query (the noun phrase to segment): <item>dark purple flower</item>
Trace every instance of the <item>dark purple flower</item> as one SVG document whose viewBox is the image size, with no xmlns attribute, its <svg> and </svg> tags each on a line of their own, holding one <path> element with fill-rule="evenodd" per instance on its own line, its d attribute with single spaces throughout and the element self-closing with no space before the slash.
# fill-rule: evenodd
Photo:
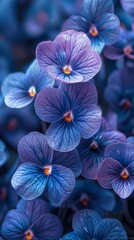
<svg viewBox="0 0 134 240">
<path fill-rule="evenodd" d="M 87 83 L 66 84 L 62 84 L 59 89 L 43 89 L 38 95 L 35 102 L 35 109 L 37 114 L 41 120 L 46 121 L 52 123 L 48 129 L 46 133 L 48 144 L 54 149 L 59 151 L 64 152 L 70 151 L 77 147 L 80 141 L 81 137 L 86 138 L 86 139 L 94 135 L 98 130 L 100 126 L 101 122 L 101 112 L 100 107 L 96 106 L 97 102 L 97 93 L 94 85 L 91 81 Z"/>
<path fill-rule="evenodd" d="M 100 167 L 105 159 L 105 155 L 104 155 L 106 147 L 110 144 L 116 141 L 125 141 L 126 139 L 126 137 L 121 133 L 117 131 L 111 130 L 104 130 L 100 132 L 99 132 L 92 137 L 93 138 L 86 139 L 82 139 L 77 149 L 79 153 L 82 165 L 82 176 L 88 179 L 96 179 L 97 175 L 97 173 Z"/>
<path fill-rule="evenodd" d="M 104 56 L 109 59 L 114 60 L 122 59 L 123 58 L 127 59 L 134 60 L 134 33 L 133 31 L 129 31 L 125 29 L 121 28 L 120 31 L 120 35 L 117 41 L 117 42 L 110 46 L 107 46 L 104 51 Z"/>
<path fill-rule="evenodd" d="M 93 239 L 100 240 L 107 240 L 118 239 L 127 240 L 127 236 L 125 230 L 124 230 L 122 225 L 119 221 L 115 219 L 107 218 L 102 219 L 97 212 L 91 210 L 85 209 L 87 210 L 82 210 L 78 212 L 74 215 L 72 225 L 74 232 L 69 233 L 65 235 L 62 239 L 63 240 L 95 240 Z"/>
<path fill-rule="evenodd" d="M 57 216 L 54 215 L 49 213 L 49 210 L 46 202 L 40 199 L 36 200 L 30 201 L 20 200 L 17 206 L 17 208 L 18 209 L 9 211 L 6 216 L 1 228 L 1 233 L 5 240 L 32 240 L 36 239 L 41 240 L 43 239 L 48 240 L 59 240 L 62 235 L 62 225 L 60 221 Z"/>
<path fill-rule="evenodd" d="M 14 174 L 12 178 L 12 185 L 18 194 L 23 198 L 27 200 L 35 199 L 41 195 L 45 190 L 45 196 L 55 205 L 59 205 L 68 198 L 74 187 L 75 183 L 75 177 L 79 176 L 81 172 L 81 165 L 79 157 L 76 149 L 68 153 L 64 153 L 54 152 L 49 146 L 46 139 L 46 135 L 36 132 L 31 132 L 31 133 L 22 138 L 18 146 L 19 157 L 22 163 Z"/>
<path fill-rule="evenodd" d="M 119 33 L 119 28 L 120 24 L 118 19 L 114 13 L 113 15 L 114 6 L 112 1 L 110 0 L 93 0 L 84 0 L 82 6 L 81 16 L 72 16 L 67 20 L 63 26 L 63 30 L 71 29 L 84 32 L 89 38 L 91 40 L 92 48 L 96 50 L 97 52 L 101 53 L 105 45 L 110 45 L 116 41 L 118 37 Z"/>
<path fill-rule="evenodd" d="M 128 197 L 133 192 L 134 188 L 134 148 L 133 144 L 127 143 L 113 143 L 106 148 L 105 156 L 105 160 L 100 168 L 98 173 L 97 178 L 98 181 L 101 186 L 108 189 L 112 189 L 123 199 Z"/>
<path fill-rule="evenodd" d="M 82 179 L 77 181 L 74 189 L 71 195 L 67 201 L 67 206 L 71 208 L 72 210 L 76 211 L 87 208 L 94 210 L 98 212 L 102 215 L 104 215 L 107 211 L 111 211 L 114 209 L 115 205 L 115 199 L 114 194 L 110 191 L 103 188 L 99 186 L 96 181 Z"/>
<path fill-rule="evenodd" d="M 125 68 L 123 69 L 114 71 L 110 76 L 108 82 L 108 84 L 105 91 L 105 98 L 108 103 L 110 106 L 111 110 L 117 113 L 118 121 L 119 124 L 128 121 L 132 116 L 133 118 L 134 110 L 133 102 L 134 100 L 134 83 L 133 79 L 134 71 L 132 68 Z"/>
<path fill-rule="evenodd" d="M 84 33 L 71 30 L 70 31 L 66 31 L 59 34 L 53 42 L 49 41 L 43 42 L 38 45 L 36 52 L 37 60 L 40 66 L 45 73 L 47 72 L 51 77 L 57 80 L 67 83 L 85 82 L 91 79 L 97 74 L 100 69 L 101 65 L 101 60 L 98 54 L 91 48 L 91 44 L 87 36 Z"/>
</svg>

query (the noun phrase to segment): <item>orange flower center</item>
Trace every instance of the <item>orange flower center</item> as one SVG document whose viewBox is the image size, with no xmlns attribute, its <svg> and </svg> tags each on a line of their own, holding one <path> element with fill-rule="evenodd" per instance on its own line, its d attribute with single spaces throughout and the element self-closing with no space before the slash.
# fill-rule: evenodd
<svg viewBox="0 0 134 240">
<path fill-rule="evenodd" d="M 127 179 L 129 177 L 129 173 L 128 173 L 127 169 L 124 168 L 122 172 L 121 171 L 121 176 L 123 179 Z"/>
<path fill-rule="evenodd" d="M 98 149 L 98 143 L 95 141 L 93 141 L 90 146 L 90 148 L 94 149 L 94 150 Z"/>
<path fill-rule="evenodd" d="M 72 72 L 72 67 L 69 65 L 65 65 L 63 68 L 63 72 L 68 75 Z"/>
<path fill-rule="evenodd" d="M 36 93 L 36 90 L 34 86 L 31 86 L 28 91 L 29 96 L 31 97 L 35 97 Z"/>
<path fill-rule="evenodd" d="M 30 230 L 28 230 L 25 234 L 25 240 L 33 240 L 34 235 L 32 231 Z"/>
<path fill-rule="evenodd" d="M 72 122 L 73 118 L 73 115 L 71 111 L 69 113 L 68 111 L 65 115 L 64 113 L 64 120 L 67 122 Z"/>
<path fill-rule="evenodd" d="M 95 27 L 93 24 L 89 30 L 89 34 L 93 37 L 96 37 L 98 35 L 98 31 L 96 27 Z"/>
<path fill-rule="evenodd" d="M 52 166 L 48 166 L 44 167 L 44 173 L 47 177 L 48 176 L 51 174 L 52 170 Z"/>
</svg>

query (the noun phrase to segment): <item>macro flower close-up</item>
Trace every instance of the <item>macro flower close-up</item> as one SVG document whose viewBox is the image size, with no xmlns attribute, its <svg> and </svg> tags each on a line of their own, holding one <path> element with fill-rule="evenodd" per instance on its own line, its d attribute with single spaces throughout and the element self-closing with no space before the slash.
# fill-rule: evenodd
<svg viewBox="0 0 134 240">
<path fill-rule="evenodd" d="M 134 239 L 134 0 L 0 0 L 0 7 L 0 240 L 129 240 Z"/>
</svg>

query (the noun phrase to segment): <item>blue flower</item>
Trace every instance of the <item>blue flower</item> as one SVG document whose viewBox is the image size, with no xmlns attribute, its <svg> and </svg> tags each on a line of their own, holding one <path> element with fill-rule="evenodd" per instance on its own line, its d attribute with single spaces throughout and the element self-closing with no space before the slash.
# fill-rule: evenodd
<svg viewBox="0 0 134 240">
<path fill-rule="evenodd" d="M 86 82 L 96 75 L 100 69 L 101 65 L 101 60 L 98 54 L 91 48 L 91 44 L 85 33 L 78 32 L 71 30 L 68 31 L 62 32 L 58 35 L 54 41 L 45 41 L 40 43 L 37 47 L 36 54 L 37 60 L 39 64 L 43 71 L 47 72 L 51 77 L 57 80 L 67 83 Z"/>
<path fill-rule="evenodd" d="M 87 210 L 82 210 L 76 213 L 74 216 L 73 220 L 72 225 L 74 232 L 66 234 L 62 239 L 63 240 L 94 240 L 92 239 L 101 240 L 105 240 L 118 239 L 127 240 L 127 236 L 125 230 L 124 230 L 122 225 L 119 221 L 115 219 L 107 218 L 102 219 L 97 212 L 90 210 L 85 209 Z"/>
<path fill-rule="evenodd" d="M 2 117 L 0 119 L 0 136 L 5 142 L 7 144 L 11 147 L 14 148 L 16 148 L 18 143 L 23 136 L 34 130 L 39 131 L 41 126 L 40 127 L 40 122 L 39 120 L 33 111 L 33 107 L 34 106 L 30 105 L 26 107 L 21 109 L 12 109 L 6 106 L 4 106 L 0 109 L 0 113 Z"/>
<path fill-rule="evenodd" d="M 63 30 L 72 29 L 76 30 L 77 31 L 82 31 L 87 34 L 87 35 L 91 41 L 92 47 L 94 49 L 98 52 L 101 53 L 105 45 L 110 45 L 116 41 L 118 37 L 119 33 L 119 28 L 120 24 L 118 18 L 113 14 L 113 10 L 114 8 L 113 3 L 111 0 L 107 1 L 108 0 L 98 0 L 94 1 L 90 0 L 84 0 L 82 7 L 81 16 L 73 16 L 68 19 L 63 26 Z"/>
<path fill-rule="evenodd" d="M 128 197 L 133 192 L 134 188 L 134 148 L 133 144 L 127 143 L 114 143 L 109 145 L 106 149 L 105 154 L 105 160 L 102 164 L 99 170 L 97 175 L 97 179 L 100 185 L 105 188 L 109 189 L 113 189 L 120 197 L 124 199 Z"/>
<path fill-rule="evenodd" d="M 115 198 L 113 193 L 112 192 L 101 187 L 94 181 L 88 180 L 82 179 L 84 180 L 79 180 L 77 181 L 74 189 L 71 195 L 67 201 L 67 206 L 71 208 L 72 210 L 77 211 L 82 209 L 87 208 L 97 211 L 100 214 L 104 216 L 104 215 L 107 211 L 111 211 L 114 209 L 115 205 Z"/>
<path fill-rule="evenodd" d="M 12 177 L 12 185 L 18 194 L 24 199 L 29 200 L 36 198 L 42 194 L 45 189 L 45 194 L 51 202 L 55 205 L 60 205 L 64 201 L 65 201 L 72 191 L 74 187 L 75 183 L 75 177 L 79 176 L 81 172 L 81 165 L 80 161 L 79 156 L 76 150 L 68 153 L 62 153 L 54 152 L 49 146 L 46 139 L 46 135 L 36 132 L 31 132 L 31 133 L 22 138 L 18 146 L 19 157 L 23 163 L 19 167 Z"/>
<path fill-rule="evenodd" d="M 134 33 L 133 31 L 129 31 L 125 29 L 121 28 L 120 31 L 120 35 L 118 39 L 113 45 L 109 46 L 106 47 L 104 51 L 104 56 L 109 59 L 114 60 L 123 59 L 121 58 L 127 59 L 134 60 Z"/>
<path fill-rule="evenodd" d="M 117 113 L 118 121 L 119 124 L 127 121 L 130 120 L 134 113 L 134 104 L 133 106 L 134 98 L 134 83 L 133 79 L 134 71 L 132 68 L 125 68 L 123 69 L 114 71 L 110 76 L 108 82 L 108 84 L 105 91 L 105 98 L 108 103 L 109 103 L 111 110 Z"/>
<path fill-rule="evenodd" d="M 62 225 L 58 217 L 50 213 L 46 202 L 40 199 L 36 200 L 30 201 L 20 200 L 17 206 L 17 208 L 18 209 L 9 211 L 6 216 L 1 228 L 1 233 L 5 240 L 16 240 L 14 239 L 20 240 L 24 240 L 22 239 L 29 240 L 35 239 L 42 240 L 42 239 L 49 240 L 59 240 L 62 235 Z"/>
<path fill-rule="evenodd" d="M 43 89 L 37 96 L 35 103 L 35 109 L 37 114 L 41 120 L 46 121 L 52 123 L 48 129 L 46 133 L 48 144 L 54 149 L 59 151 L 64 152 L 70 151 L 77 147 L 80 141 L 81 137 L 88 138 L 94 135 L 98 130 L 100 126 L 101 122 L 101 112 L 100 107 L 96 106 L 97 102 L 97 94 L 95 86 L 91 81 L 87 83 L 67 84 L 62 84 L 59 89 Z"/>
<path fill-rule="evenodd" d="M 45 87 L 52 87 L 54 83 L 54 80 L 47 75 L 43 73 L 43 72 L 40 68 L 36 60 L 30 65 L 30 66 L 27 71 L 26 74 L 19 72 L 10 74 L 3 82 L 2 87 L 2 93 L 4 97 L 5 103 L 8 107 L 13 108 L 20 108 L 24 107 L 28 105 L 35 99 L 36 95 L 39 91 Z"/>
<path fill-rule="evenodd" d="M 125 135 L 117 131 L 111 130 L 103 130 L 94 135 L 92 138 L 86 139 L 82 139 L 77 149 L 79 153 L 82 165 L 82 176 L 88 179 L 96 179 L 98 170 L 105 159 L 105 155 L 104 155 L 106 147 L 110 144 L 116 141 L 125 141 L 126 139 Z"/>
</svg>

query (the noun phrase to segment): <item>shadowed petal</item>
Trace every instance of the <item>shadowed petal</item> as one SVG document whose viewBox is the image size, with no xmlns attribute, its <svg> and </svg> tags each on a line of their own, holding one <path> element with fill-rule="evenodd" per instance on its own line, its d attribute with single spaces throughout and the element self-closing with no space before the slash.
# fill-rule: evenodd
<svg viewBox="0 0 134 240">
<path fill-rule="evenodd" d="M 45 239 L 46 240 L 59 240 L 62 235 L 63 231 L 63 228 L 61 222 L 58 218 L 58 217 L 52 214 L 45 214 L 45 215 L 41 217 L 33 224 L 31 228 L 35 234 L 35 239 L 41 240 Z"/>
<path fill-rule="evenodd" d="M 14 174 L 11 181 L 13 187 L 16 191 L 18 195 L 27 200 L 31 200 L 35 198 L 36 198 L 42 194 L 44 190 L 48 180 L 48 177 L 43 173 L 43 169 L 39 167 L 35 164 L 31 163 L 25 163 L 21 165 L 20 165 L 16 172 Z"/>
<path fill-rule="evenodd" d="M 18 147 L 18 151 L 19 157 L 22 162 L 32 162 L 41 166 L 43 166 L 51 163 L 53 155 L 53 151 L 50 147 L 47 142 L 46 137 L 44 134 L 37 132 L 32 132 L 22 138 L 19 143 Z"/>
<path fill-rule="evenodd" d="M 75 178 L 73 173 L 70 169 L 63 166 L 58 165 L 54 165 L 52 169 L 52 173 L 49 177 L 47 186 L 46 191 L 48 197 L 53 204 L 58 206 L 59 205 L 67 199 L 73 190 L 73 189 L 75 185 Z"/>
<path fill-rule="evenodd" d="M 57 122 L 52 124 L 48 129 L 46 133 L 48 143 L 52 148 L 52 149 L 63 152 L 67 152 L 72 150 L 77 147 L 80 141 L 81 136 L 78 128 L 76 124 L 72 123 L 74 122 L 69 123 L 63 120 L 61 120 Z"/>
<path fill-rule="evenodd" d="M 73 232 L 71 233 L 69 233 L 63 236 L 62 239 L 63 240 L 79 240 L 75 233 Z"/>
<path fill-rule="evenodd" d="M 124 57 L 124 54 L 122 50 L 117 48 L 113 46 L 106 46 L 105 50 L 104 51 L 104 56 L 109 59 L 113 60 L 117 60 Z"/>
<path fill-rule="evenodd" d="M 80 175 L 82 169 L 80 160 L 79 155 L 76 149 L 66 153 L 54 151 L 53 162 L 54 165 L 61 165 L 66 167 L 70 169 L 71 169 L 75 176 L 76 177 Z"/>
</svg>

